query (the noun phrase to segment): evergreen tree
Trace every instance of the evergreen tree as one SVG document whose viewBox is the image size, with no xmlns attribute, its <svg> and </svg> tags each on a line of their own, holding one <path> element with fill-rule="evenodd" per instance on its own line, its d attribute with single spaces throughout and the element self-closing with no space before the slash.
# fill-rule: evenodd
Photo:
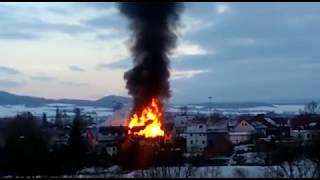
<svg viewBox="0 0 320 180">
<path fill-rule="evenodd" d="M 47 113 L 43 113 L 42 118 L 42 127 L 47 128 L 48 126 L 48 122 L 46 114 Z"/>
<path fill-rule="evenodd" d="M 4 155 L 2 163 L 4 163 L 3 169 L 7 174 L 14 175 L 22 176 L 37 175 L 43 175 L 47 174 L 47 170 L 48 149 L 47 142 L 45 141 L 43 132 L 41 131 L 41 127 L 37 124 L 34 116 L 30 113 L 26 113 L 17 116 L 9 125 L 5 134 L 5 146 L 3 151 Z"/>
<path fill-rule="evenodd" d="M 84 167 L 87 161 L 87 156 L 88 148 L 87 143 L 83 135 L 86 129 L 86 126 L 79 109 L 75 109 L 75 116 L 71 127 L 69 140 L 68 143 L 68 149 L 70 161 L 70 168 L 71 173 L 72 173 Z"/>
<path fill-rule="evenodd" d="M 55 124 L 58 129 L 62 129 L 63 127 L 62 116 L 60 111 L 58 107 L 56 109 Z"/>
</svg>

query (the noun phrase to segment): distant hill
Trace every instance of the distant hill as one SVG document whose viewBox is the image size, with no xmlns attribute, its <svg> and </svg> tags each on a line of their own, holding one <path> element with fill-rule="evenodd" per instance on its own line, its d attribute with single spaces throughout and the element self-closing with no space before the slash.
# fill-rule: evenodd
<svg viewBox="0 0 320 180">
<path fill-rule="evenodd" d="M 99 99 L 95 100 L 68 99 L 52 99 L 39 97 L 27 96 L 18 95 L 14 94 L 4 91 L 0 91 L 0 105 L 21 105 L 23 104 L 27 106 L 40 106 L 51 103 L 72 104 L 79 106 L 105 107 L 112 107 L 118 103 L 129 103 L 132 99 L 128 97 L 118 96 L 112 95 L 103 97 Z M 290 105 L 299 104 L 304 104 L 311 101 L 311 100 L 315 100 L 316 102 L 320 102 L 320 98 L 316 98 L 312 99 L 298 99 L 288 100 L 284 99 L 276 101 L 275 100 L 271 101 L 270 100 L 255 102 L 254 101 L 250 102 L 212 102 L 212 108 L 249 108 L 263 106 L 272 107 L 276 104 L 287 105 L 292 104 Z M 206 102 L 204 103 L 189 103 L 189 105 L 199 105 L 204 107 L 202 108 L 208 108 L 210 103 Z"/>
<path fill-rule="evenodd" d="M 74 104 L 79 106 L 83 106 L 104 107 L 112 107 L 114 104 L 119 103 L 127 103 L 131 101 L 131 98 L 119 96 L 112 95 L 103 97 L 99 99 L 94 101 L 90 100 L 70 99 L 51 99 L 38 97 L 17 95 L 3 91 L 0 91 L 0 105 L 19 105 L 23 104 L 27 106 L 41 106 L 46 104 L 55 103 L 70 104 Z"/>
</svg>

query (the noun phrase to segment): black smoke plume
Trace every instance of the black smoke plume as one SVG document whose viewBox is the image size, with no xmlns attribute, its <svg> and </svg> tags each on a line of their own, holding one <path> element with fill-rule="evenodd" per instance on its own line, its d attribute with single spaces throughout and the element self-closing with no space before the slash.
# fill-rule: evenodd
<svg viewBox="0 0 320 180">
<path fill-rule="evenodd" d="M 161 104 L 170 97 L 170 91 L 169 78 L 170 74 L 169 69 L 170 65 L 168 56 L 176 45 L 176 38 L 175 30 L 178 25 L 180 12 L 183 10 L 183 4 L 175 2 L 159 2 L 155 3 L 147 2 L 126 2 L 117 4 L 120 12 L 128 18 L 130 23 L 130 30 L 132 31 L 131 42 L 132 43 L 131 50 L 133 57 L 133 68 L 125 73 L 124 77 L 127 82 L 126 87 L 134 99 L 134 103 L 133 112 L 140 112 L 142 108 L 149 104 L 153 97 L 158 98 Z"/>
</svg>

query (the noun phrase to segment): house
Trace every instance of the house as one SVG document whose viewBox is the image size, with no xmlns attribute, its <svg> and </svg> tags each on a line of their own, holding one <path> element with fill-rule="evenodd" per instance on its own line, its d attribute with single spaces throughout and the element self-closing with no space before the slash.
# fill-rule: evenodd
<svg viewBox="0 0 320 180">
<path fill-rule="evenodd" d="M 179 115 L 175 117 L 174 118 L 174 128 L 173 133 L 174 131 L 175 136 L 183 137 L 186 138 L 186 129 L 188 121 L 188 116 L 186 115 Z"/>
<path fill-rule="evenodd" d="M 266 135 L 266 132 L 267 126 L 260 122 L 255 120 L 241 120 L 231 129 L 233 130 L 229 132 L 229 137 L 230 141 L 234 144 L 237 144 L 251 141 L 252 139 L 253 141 L 253 137 L 262 137 Z"/>
<path fill-rule="evenodd" d="M 209 123 L 208 122 L 207 132 L 207 136 L 208 146 L 211 146 L 215 144 L 216 143 L 215 140 L 216 138 L 222 136 L 226 138 L 228 138 L 228 122 L 225 120 L 221 120 L 217 121 L 216 119 L 216 121 Z"/>
<path fill-rule="evenodd" d="M 263 127 L 261 130 L 261 135 L 263 135 L 259 137 L 272 137 L 279 140 L 282 139 L 290 137 L 290 129 L 287 118 L 279 117 L 269 117 L 264 114 L 258 114 L 249 121 L 252 124 L 251 122 L 258 122 L 262 123 L 265 127 L 265 130 Z"/>
<path fill-rule="evenodd" d="M 206 157 L 211 158 L 223 157 L 228 156 L 232 153 L 232 144 L 229 139 L 228 128 L 228 124 L 229 124 L 226 120 L 223 120 L 219 121 L 214 121 L 214 123 L 208 123 L 211 125 L 208 125 L 207 130 L 207 146 L 204 153 Z"/>
<path fill-rule="evenodd" d="M 97 147 L 96 145 L 97 150 L 99 153 L 106 152 L 109 154 L 107 155 L 113 156 L 117 154 L 118 152 L 119 147 L 122 141 L 123 141 L 127 134 L 127 128 L 123 126 L 106 126 L 104 127 L 100 127 L 97 134 Z"/>
<path fill-rule="evenodd" d="M 292 138 L 293 136 L 295 139 L 299 141 L 306 142 L 311 141 L 314 134 L 315 133 L 314 130 L 308 129 L 295 129 L 291 131 Z"/>
<path fill-rule="evenodd" d="M 291 131 L 290 133 L 293 138 L 299 141 L 301 141 L 307 143 L 311 142 L 314 138 L 320 135 L 320 117 L 319 115 L 311 114 L 302 114 L 295 117 L 290 120 Z"/>
<path fill-rule="evenodd" d="M 190 152 L 201 153 L 207 145 L 207 128 L 206 124 L 200 123 L 196 123 L 198 124 L 189 125 L 191 126 L 187 127 L 186 133 L 187 135 L 186 140 L 187 152 Z"/>
<path fill-rule="evenodd" d="M 251 132 L 246 131 L 242 132 L 229 132 L 229 139 L 232 143 L 233 144 L 237 144 L 241 143 L 248 142 L 251 140 L 252 140 L 253 133 Z"/>
</svg>

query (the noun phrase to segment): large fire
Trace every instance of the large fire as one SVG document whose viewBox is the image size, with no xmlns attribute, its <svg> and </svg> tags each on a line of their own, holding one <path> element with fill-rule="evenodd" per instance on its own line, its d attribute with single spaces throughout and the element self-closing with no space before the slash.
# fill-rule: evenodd
<svg viewBox="0 0 320 180">
<path fill-rule="evenodd" d="M 164 131 L 163 131 L 161 122 L 162 114 L 160 108 L 159 102 L 156 98 L 152 98 L 152 100 L 150 104 L 143 109 L 140 116 L 136 113 L 133 114 L 130 119 L 129 126 L 128 124 L 129 130 L 127 134 L 141 137 L 150 138 L 163 137 L 164 135 Z"/>
</svg>

